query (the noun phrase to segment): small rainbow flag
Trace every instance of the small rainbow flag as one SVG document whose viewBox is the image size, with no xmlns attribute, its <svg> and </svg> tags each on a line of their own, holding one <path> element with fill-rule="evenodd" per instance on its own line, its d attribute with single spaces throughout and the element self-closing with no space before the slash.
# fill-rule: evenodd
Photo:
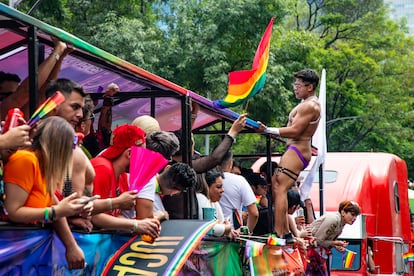
<svg viewBox="0 0 414 276">
<path fill-rule="evenodd" d="M 269 23 L 261 40 L 256 51 L 251 70 L 246 70 L 230 72 L 229 75 L 228 93 L 224 100 L 217 100 L 213 102 L 213 105 L 218 108 L 224 108 L 233 107 L 242 104 L 260 92 L 264 86 L 266 78 L 266 71 L 269 59 L 270 39 L 271 37 L 274 18 L 272 18 Z"/>
<path fill-rule="evenodd" d="M 403 258 L 405 263 L 412 262 L 414 262 L 414 253 L 412 252 L 407 252 L 403 254 Z"/>
<path fill-rule="evenodd" d="M 247 258 L 259 256 L 261 256 L 263 252 L 263 248 L 265 245 L 266 244 L 250 240 L 247 240 L 245 246 L 245 254 Z"/>
<path fill-rule="evenodd" d="M 284 239 L 279 238 L 272 234 L 268 237 L 267 242 L 268 245 L 285 246 L 286 244 L 286 240 Z"/>
<path fill-rule="evenodd" d="M 32 115 L 27 123 L 29 125 L 33 127 L 35 124 L 47 114 L 63 102 L 65 101 L 65 97 L 64 96 L 61 92 L 57 91 L 54 95 L 45 100 L 37 109 Z"/>
<path fill-rule="evenodd" d="M 357 253 L 350 250 L 346 249 L 346 251 L 344 251 L 342 255 L 343 267 L 346 268 L 351 268 L 354 258 Z"/>
<path fill-rule="evenodd" d="M 260 203 L 262 196 L 260 195 L 256 195 L 256 202 L 255 203 L 258 207 L 260 204 Z"/>
</svg>

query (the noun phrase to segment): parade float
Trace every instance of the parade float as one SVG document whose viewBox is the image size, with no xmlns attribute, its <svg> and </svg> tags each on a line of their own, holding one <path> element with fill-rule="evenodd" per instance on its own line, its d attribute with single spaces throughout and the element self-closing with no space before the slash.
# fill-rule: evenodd
<svg viewBox="0 0 414 276">
<path fill-rule="evenodd" d="M 50 227 L 17 225 L 4 221 L 0 226 L 0 271 L 2 275 L 180 275 L 193 274 L 212 275 L 286 275 L 302 275 L 307 262 L 296 248 L 280 246 L 268 242 L 268 238 L 250 236 L 234 241 L 213 238 L 206 235 L 215 222 L 191 220 L 188 212 L 186 220 L 172 220 L 163 222 L 161 236 L 152 244 L 143 243 L 140 236 L 134 236 L 129 233 L 94 231 L 88 233 L 73 230 L 73 235 L 85 254 L 86 264 L 84 269 L 77 271 L 68 271 L 62 243 Z M 217 108 L 217 104 L 193 92 L 162 78 L 91 45 L 75 36 L 0 3 L 0 70 L 12 72 L 22 77 L 28 76 L 30 83 L 30 107 L 33 114 L 38 104 L 35 97 L 37 64 L 52 52 L 53 43 L 51 35 L 71 45 L 75 49 L 63 61 L 60 76 L 71 79 L 81 84 L 94 100 L 98 101 L 95 111 L 98 116 L 102 102 L 102 87 L 109 82 L 116 82 L 121 89 L 113 106 L 113 125 L 129 123 L 137 116 L 150 115 L 158 119 L 162 130 L 174 131 L 181 128 L 184 134 L 184 162 L 191 162 L 189 150 L 191 131 L 202 133 L 203 128 L 216 124 L 223 126 L 216 133 L 225 134 L 225 124 L 233 122 L 240 115 L 226 108 Z M 333 212 L 341 199 L 353 198 L 362 206 L 362 215 L 353 227 L 345 230 L 341 238 L 349 240 L 351 249 L 358 254 L 351 267 L 344 269 L 340 254 L 334 253 L 332 275 L 367 275 L 366 254 L 368 239 L 373 243 L 374 259 L 377 265 L 377 275 L 411 275 L 412 269 L 403 259 L 404 254 L 410 252 L 411 245 L 407 188 L 407 171 L 404 161 L 393 155 L 377 153 L 333 154 L 328 153 L 324 170 L 337 172 L 333 180 L 326 179 L 326 211 Z M 200 110 L 195 124 L 191 127 L 191 101 L 200 104 Z M 317 211 L 319 207 L 319 187 L 317 178 L 311 194 Z M 244 132 L 253 133 L 258 126 L 257 122 L 249 118 Z"/>
</svg>

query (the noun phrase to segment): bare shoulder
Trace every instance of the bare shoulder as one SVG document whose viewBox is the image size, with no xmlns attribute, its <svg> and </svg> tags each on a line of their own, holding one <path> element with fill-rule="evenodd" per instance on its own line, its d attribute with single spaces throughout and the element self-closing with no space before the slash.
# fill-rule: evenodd
<svg viewBox="0 0 414 276">
<path fill-rule="evenodd" d="M 309 113 L 315 114 L 319 114 L 321 110 L 320 102 L 316 99 L 316 100 L 305 101 L 301 103 L 298 107 L 298 112 L 305 114 L 311 114 Z"/>
<path fill-rule="evenodd" d="M 88 162 L 89 162 L 88 158 L 81 148 L 80 147 L 76 147 L 73 152 L 73 166 L 77 168 L 85 167 L 86 168 Z"/>
</svg>

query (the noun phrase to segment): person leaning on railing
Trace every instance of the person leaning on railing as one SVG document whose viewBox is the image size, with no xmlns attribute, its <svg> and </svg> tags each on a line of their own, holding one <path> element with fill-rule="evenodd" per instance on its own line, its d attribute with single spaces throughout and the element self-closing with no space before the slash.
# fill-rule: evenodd
<svg viewBox="0 0 414 276">
<path fill-rule="evenodd" d="M 55 191 L 61 190 L 67 170 L 72 166 L 72 160 L 74 137 L 74 131 L 72 126 L 62 118 L 55 116 L 46 119 L 38 126 L 33 138 L 31 146 L 25 149 L 18 150 L 11 155 L 4 168 L 4 177 L 6 198 L 5 203 L 9 220 L 16 223 L 33 224 L 39 223 L 44 224 L 51 224 L 66 248 L 66 258 L 69 269 L 79 269 L 85 267 L 85 259 L 83 251 L 77 244 L 70 230 L 66 217 L 71 216 L 89 216 L 93 208 L 93 204 L 81 204 L 77 193 L 72 194 L 59 202 L 55 195 Z"/>
</svg>

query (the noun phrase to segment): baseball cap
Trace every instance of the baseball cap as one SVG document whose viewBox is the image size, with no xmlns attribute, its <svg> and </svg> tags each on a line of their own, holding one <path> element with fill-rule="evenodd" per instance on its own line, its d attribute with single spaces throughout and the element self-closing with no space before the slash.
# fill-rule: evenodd
<svg viewBox="0 0 414 276">
<path fill-rule="evenodd" d="M 100 155 L 108 159 L 114 159 L 118 157 L 124 151 L 132 146 L 139 146 L 145 143 L 145 132 L 140 128 L 136 126 L 125 124 L 127 125 L 122 125 L 115 128 L 112 132 L 110 143 L 110 146 Z"/>
<path fill-rule="evenodd" d="M 150 135 L 152 133 L 156 131 L 160 131 L 161 129 L 158 121 L 154 118 L 148 115 L 143 115 L 138 117 L 133 120 L 132 125 L 138 126 L 139 127 L 143 130 L 145 131 L 146 135 Z"/>
</svg>

